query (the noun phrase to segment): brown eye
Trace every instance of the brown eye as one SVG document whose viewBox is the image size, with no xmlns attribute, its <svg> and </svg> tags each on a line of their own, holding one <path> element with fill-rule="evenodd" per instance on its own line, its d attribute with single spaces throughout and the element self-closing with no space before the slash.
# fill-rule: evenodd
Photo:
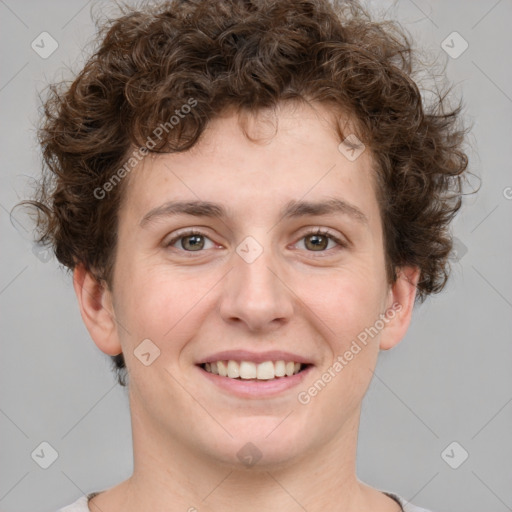
<svg viewBox="0 0 512 512">
<path fill-rule="evenodd" d="M 175 237 L 166 244 L 167 247 L 172 247 L 176 249 L 181 250 L 188 252 L 200 252 L 204 249 L 210 248 L 214 246 L 213 242 L 207 236 L 200 232 L 192 231 L 183 232 Z M 209 241 L 211 247 L 205 247 L 207 242 L 205 241 Z"/>
<path fill-rule="evenodd" d="M 190 235 L 181 237 L 181 245 L 183 249 L 192 251 L 201 250 L 205 245 L 204 241 L 204 237 L 201 235 Z"/>
<path fill-rule="evenodd" d="M 305 237 L 306 241 L 305 245 L 309 249 L 314 250 L 312 251 L 325 250 L 327 247 L 329 242 L 329 238 L 324 235 L 313 234 Z M 309 243 L 307 242 L 309 239 Z"/>
<path fill-rule="evenodd" d="M 308 233 L 303 236 L 301 240 L 304 240 L 304 245 L 306 249 L 310 252 L 328 252 L 332 249 L 334 249 L 336 245 L 340 248 L 344 248 L 348 245 L 342 241 L 328 231 L 319 230 L 321 229 Z M 333 247 L 328 247 L 331 241 L 334 245 Z"/>
</svg>

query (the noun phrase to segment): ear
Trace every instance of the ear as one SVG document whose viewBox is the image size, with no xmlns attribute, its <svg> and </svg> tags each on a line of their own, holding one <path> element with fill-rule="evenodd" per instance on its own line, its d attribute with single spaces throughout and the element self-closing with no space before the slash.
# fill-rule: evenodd
<svg viewBox="0 0 512 512">
<path fill-rule="evenodd" d="M 385 328 L 381 331 L 380 346 L 380 350 L 388 350 L 394 347 L 402 340 L 406 333 L 409 326 L 412 315 L 416 293 L 416 289 L 420 274 L 420 269 L 417 267 L 402 267 L 399 271 L 396 282 L 391 285 L 388 296 L 385 316 L 388 320 L 385 324 Z"/>
<path fill-rule="evenodd" d="M 117 331 L 117 327 L 112 299 L 112 295 L 106 284 L 100 282 L 81 264 L 75 267 L 73 274 L 73 282 L 79 305 L 82 318 L 92 339 L 101 351 L 109 355 L 117 355 L 123 352 L 122 350 Z"/>
</svg>

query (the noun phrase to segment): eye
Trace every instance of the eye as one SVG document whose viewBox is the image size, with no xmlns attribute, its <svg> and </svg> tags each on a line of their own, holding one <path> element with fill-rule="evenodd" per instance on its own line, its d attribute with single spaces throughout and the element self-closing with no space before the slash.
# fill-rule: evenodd
<svg viewBox="0 0 512 512">
<path fill-rule="evenodd" d="M 204 249 L 212 248 L 216 245 L 202 232 L 195 230 L 190 230 L 178 234 L 165 244 L 166 247 L 174 247 L 177 249 L 181 249 L 187 252 L 200 252 Z M 305 240 L 304 246 L 311 252 L 326 252 L 334 247 L 329 247 L 329 243 L 333 243 L 341 247 L 347 247 L 347 243 L 344 242 L 327 230 L 319 229 L 305 233 L 300 240 Z M 210 247 L 206 246 L 205 239 L 211 243 Z"/>
<path fill-rule="evenodd" d="M 166 242 L 166 247 L 170 247 L 173 246 L 181 240 L 181 242 L 177 248 L 182 249 L 188 252 L 199 252 L 205 248 L 205 240 L 209 240 L 213 246 L 213 242 L 204 234 L 199 231 L 193 230 L 189 230 L 191 231 L 183 232 L 173 238 L 167 243 Z"/>
<path fill-rule="evenodd" d="M 347 247 L 347 244 L 341 240 L 333 234 L 326 230 L 318 229 L 304 234 L 301 240 L 305 240 L 304 244 L 306 248 L 311 250 L 313 252 L 326 252 L 326 249 L 331 249 L 334 247 L 328 248 L 330 242 L 332 242 L 336 245 L 343 247 Z"/>
</svg>

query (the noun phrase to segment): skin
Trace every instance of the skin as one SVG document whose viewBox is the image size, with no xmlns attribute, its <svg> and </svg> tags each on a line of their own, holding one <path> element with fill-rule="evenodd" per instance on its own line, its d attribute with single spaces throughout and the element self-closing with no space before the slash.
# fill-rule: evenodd
<svg viewBox="0 0 512 512">
<path fill-rule="evenodd" d="M 358 480 L 356 473 L 356 448 L 361 404 L 372 377 L 379 351 L 392 348 L 404 337 L 411 319 L 419 269 L 411 267 L 402 268 L 397 281 L 391 285 L 386 280 L 382 226 L 370 167 L 373 159 L 367 149 L 352 163 L 339 150 L 329 111 L 323 105 L 280 104 L 277 133 L 267 112 L 247 117 L 248 129 L 255 142 L 245 137 L 233 112 L 213 120 L 197 145 L 188 151 L 149 158 L 130 174 L 119 216 L 118 240 L 112 289 L 100 284 L 80 265 L 74 271 L 75 288 L 84 322 L 98 348 L 110 356 L 123 352 L 130 375 L 129 388 L 134 454 L 134 474 L 127 480 L 95 497 L 89 504 L 91 511 L 165 510 L 169 511 L 270 510 L 317 512 L 327 510 L 397 512 L 401 507 L 392 499 Z M 196 362 L 206 355 L 233 348 L 253 351 L 284 350 L 310 357 L 315 365 L 300 386 L 265 399 L 240 398 L 218 388 L 197 371 Z M 309 389 L 358 336 L 396 303 L 401 309 L 308 404 L 298 403 L 297 392 Z M 281 220 L 279 211 L 290 200 L 322 201 L 329 197 L 340 198 L 358 207 L 369 219 L 366 225 L 340 213 Z M 151 210 L 171 200 L 198 200 L 218 201 L 230 211 L 225 220 L 187 215 L 160 217 L 140 227 L 141 219 Z M 160 356 L 148 367 L 132 354 L 143 339 L 149 339 L 160 348 Z M 205 234 L 203 249 L 194 252 L 182 237 L 169 246 L 170 239 L 184 228 L 195 228 Z M 308 232 L 321 227 L 350 244 L 343 248 L 334 241 L 315 251 Z M 235 248 L 251 235 L 264 250 L 252 264 L 239 257 Z M 263 456 L 253 467 L 244 466 L 236 454 L 247 442 L 252 442 Z"/>
</svg>

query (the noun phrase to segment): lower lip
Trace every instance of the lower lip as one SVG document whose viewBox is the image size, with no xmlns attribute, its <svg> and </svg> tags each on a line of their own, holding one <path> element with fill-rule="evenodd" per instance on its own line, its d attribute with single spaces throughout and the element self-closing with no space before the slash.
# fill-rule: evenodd
<svg viewBox="0 0 512 512">
<path fill-rule="evenodd" d="M 234 395 L 244 398 L 266 398 L 279 395 L 281 393 L 299 385 L 314 367 L 311 365 L 298 373 L 288 377 L 281 377 L 270 380 L 251 380 L 233 379 L 208 372 L 199 366 L 197 366 L 202 375 L 208 379 L 214 384 Z"/>
</svg>

